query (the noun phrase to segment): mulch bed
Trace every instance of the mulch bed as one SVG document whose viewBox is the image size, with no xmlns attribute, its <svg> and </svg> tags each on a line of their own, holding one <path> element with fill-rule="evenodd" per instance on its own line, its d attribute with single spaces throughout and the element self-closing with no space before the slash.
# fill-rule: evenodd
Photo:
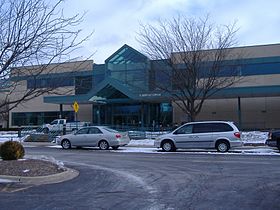
<svg viewBox="0 0 280 210">
<path fill-rule="evenodd" d="M 10 161 L 4 160 L 0 160 L 0 175 L 17 176 L 32 177 L 39 176 L 43 176 L 55 174 L 65 171 L 66 170 L 62 168 L 56 164 L 51 162 L 37 159 L 23 159 L 21 160 L 8 160 Z"/>
</svg>

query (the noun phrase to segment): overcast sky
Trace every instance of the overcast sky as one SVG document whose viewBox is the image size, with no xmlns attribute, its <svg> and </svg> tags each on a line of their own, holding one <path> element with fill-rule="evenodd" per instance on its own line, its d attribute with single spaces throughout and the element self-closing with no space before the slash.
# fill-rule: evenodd
<svg viewBox="0 0 280 210">
<path fill-rule="evenodd" d="M 87 12 L 84 18 L 84 22 L 81 26 L 84 34 L 94 31 L 93 35 L 76 56 L 82 56 L 86 58 L 95 51 L 95 53 L 91 58 L 96 63 L 102 64 L 108 57 L 123 45 L 127 44 L 140 51 L 141 49 L 135 38 L 136 34 L 139 30 L 139 22 L 144 23 L 151 23 L 155 22 L 160 18 L 167 19 L 180 14 L 198 17 L 210 14 L 212 21 L 221 24 L 230 24 L 236 20 L 239 28 L 238 37 L 239 46 L 280 43 L 280 0 L 67 0 L 64 4 L 65 12 L 70 15 L 77 13 Z"/>
</svg>

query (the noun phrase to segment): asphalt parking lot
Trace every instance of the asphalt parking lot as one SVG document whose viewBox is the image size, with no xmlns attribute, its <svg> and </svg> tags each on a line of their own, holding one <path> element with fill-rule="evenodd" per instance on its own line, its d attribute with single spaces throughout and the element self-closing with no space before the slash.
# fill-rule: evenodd
<svg viewBox="0 0 280 210">
<path fill-rule="evenodd" d="M 103 151 L 94 148 L 65 150 L 54 147 L 29 145 L 26 149 L 27 156 L 52 157 L 62 162 L 68 167 L 79 171 L 79 176 L 71 180 L 62 183 L 34 186 L 12 192 L 0 191 L 0 202 L 3 209 L 126 209 L 246 209 L 279 209 L 279 205 L 276 201 L 280 194 L 279 167 L 279 155 L 248 155 L 240 153 L 234 153 L 224 154 L 181 151 L 170 153 L 154 152 L 150 153 L 138 152 L 122 152 L 135 148 L 128 147 L 115 152 L 113 150 Z"/>
</svg>

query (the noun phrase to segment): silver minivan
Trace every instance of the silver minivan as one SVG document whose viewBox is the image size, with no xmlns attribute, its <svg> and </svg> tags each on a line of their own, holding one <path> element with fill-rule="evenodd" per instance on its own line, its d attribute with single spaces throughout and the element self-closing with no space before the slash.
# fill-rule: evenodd
<svg viewBox="0 0 280 210">
<path fill-rule="evenodd" d="M 242 146 L 242 142 L 240 138 L 241 134 L 238 129 L 233 122 L 221 121 L 204 121 L 202 122 L 193 122 L 187 123 L 181 126 L 170 133 L 159 136 L 155 139 L 154 147 L 161 148 L 167 152 L 174 151 L 178 148 L 214 148 L 220 152 L 227 152 L 230 148 Z"/>
</svg>

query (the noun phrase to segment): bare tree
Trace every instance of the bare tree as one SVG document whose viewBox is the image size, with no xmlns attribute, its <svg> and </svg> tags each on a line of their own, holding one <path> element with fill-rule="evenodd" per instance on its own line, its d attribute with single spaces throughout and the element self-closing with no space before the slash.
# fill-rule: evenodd
<svg viewBox="0 0 280 210">
<path fill-rule="evenodd" d="M 230 25 L 218 26 L 210 23 L 209 16 L 196 19 L 183 16 L 179 16 L 170 21 L 166 20 L 159 20 L 157 25 L 142 25 L 137 38 L 143 49 L 143 53 L 147 54 L 151 59 L 160 60 L 162 65 L 157 70 L 157 74 L 161 74 L 162 81 L 155 81 L 154 88 L 164 91 L 170 95 L 172 100 L 189 118 L 189 120 L 194 121 L 196 117 L 200 112 L 205 101 L 207 99 L 219 91 L 229 87 L 237 83 L 241 78 L 238 73 L 239 68 L 236 62 L 241 58 L 242 53 L 239 53 L 231 48 L 236 44 L 235 36 L 237 31 L 235 23 Z"/>
<path fill-rule="evenodd" d="M 62 6 L 63 0 L 48 1 L 40 0 L 1 0 L 0 5 L 0 85 L 2 90 L 6 89 L 5 96 L 0 103 L 0 113 L 3 107 L 10 109 L 14 108 L 19 104 L 27 101 L 46 93 L 56 93 L 57 86 L 51 83 L 53 79 L 49 79 L 50 83 L 45 88 L 40 87 L 39 80 L 42 76 L 50 75 L 58 72 L 59 66 L 70 59 L 70 54 L 81 46 L 91 35 L 81 38 L 80 35 L 82 30 L 78 28 L 83 19 L 83 15 L 76 14 L 70 17 L 65 17 L 63 11 Z M 33 82 L 33 86 L 22 88 L 22 79 L 30 78 Z M 63 80 L 68 79 L 64 77 Z"/>
</svg>

